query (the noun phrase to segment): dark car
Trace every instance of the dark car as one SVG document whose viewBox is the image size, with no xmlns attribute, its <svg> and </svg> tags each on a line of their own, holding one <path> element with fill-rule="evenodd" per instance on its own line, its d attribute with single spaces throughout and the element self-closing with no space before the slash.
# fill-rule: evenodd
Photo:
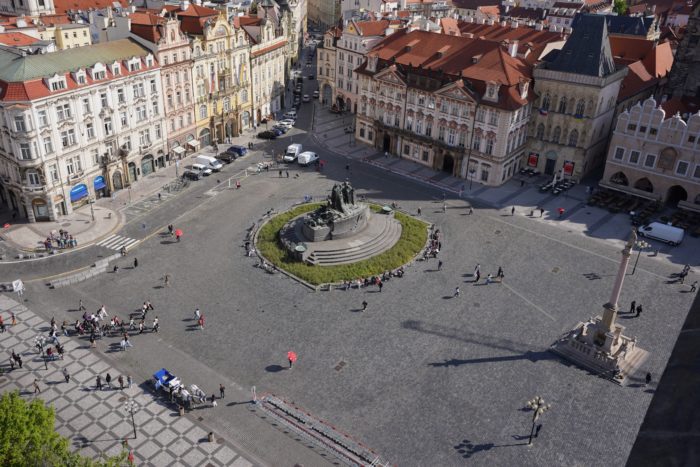
<svg viewBox="0 0 700 467">
<path fill-rule="evenodd" d="M 273 127 L 270 131 L 276 133 L 276 136 L 280 136 L 284 134 L 285 133 L 281 130 L 277 128 Z"/>
<path fill-rule="evenodd" d="M 287 133 L 285 132 L 289 131 L 289 128 L 282 125 L 276 125 L 271 128 L 274 130 L 278 130 L 282 132 L 283 133 Z"/>
<path fill-rule="evenodd" d="M 188 170 L 183 173 L 182 178 L 186 180 L 200 180 L 202 176 L 201 172 L 190 171 Z"/>
<path fill-rule="evenodd" d="M 263 131 L 259 133 L 258 133 L 257 137 L 263 139 L 275 139 L 278 135 L 276 132 L 267 130 L 268 131 Z"/>
<path fill-rule="evenodd" d="M 216 156 L 216 159 L 222 162 L 223 163 L 229 164 L 235 161 L 236 157 L 236 155 L 232 153 L 227 152 L 223 152 Z"/>
<path fill-rule="evenodd" d="M 237 157 L 242 157 L 246 155 L 248 151 L 246 147 L 238 145 L 233 145 L 228 148 L 227 148 L 226 152 L 234 154 Z"/>
</svg>

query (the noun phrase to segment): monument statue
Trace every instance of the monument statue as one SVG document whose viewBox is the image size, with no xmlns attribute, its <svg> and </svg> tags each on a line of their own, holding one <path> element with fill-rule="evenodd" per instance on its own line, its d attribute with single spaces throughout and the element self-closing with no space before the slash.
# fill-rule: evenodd
<svg viewBox="0 0 700 467">
<path fill-rule="evenodd" d="M 328 198 L 328 203 L 306 216 L 303 229 L 304 236 L 310 241 L 320 241 L 335 238 L 341 238 L 353 235 L 365 228 L 370 215 L 369 208 L 365 203 L 356 204 L 355 200 L 354 189 L 350 183 L 346 181 L 334 185 Z"/>
</svg>

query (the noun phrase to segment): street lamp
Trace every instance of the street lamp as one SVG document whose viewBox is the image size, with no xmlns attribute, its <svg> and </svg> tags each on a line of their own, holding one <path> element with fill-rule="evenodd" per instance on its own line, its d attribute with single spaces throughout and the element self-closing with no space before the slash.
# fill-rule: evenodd
<svg viewBox="0 0 700 467">
<path fill-rule="evenodd" d="M 135 411 L 139 408 L 137 403 L 133 400 L 129 399 L 125 403 L 124 409 L 131 417 L 133 432 L 133 438 L 135 439 L 137 438 L 137 434 L 134 416 Z"/>
<path fill-rule="evenodd" d="M 94 223 L 95 219 L 93 205 L 95 201 L 94 199 L 90 198 L 89 201 L 91 212 L 92 223 L 93 221 Z"/>
<path fill-rule="evenodd" d="M 551 406 L 545 403 L 544 399 L 537 395 L 534 399 L 527 402 L 527 406 L 534 411 L 533 415 L 531 431 L 528 443 L 528 445 L 532 445 L 533 439 L 536 435 L 535 430 L 536 423 L 540 415 L 547 411 Z M 539 427 L 536 432 L 539 433 Z"/>
<path fill-rule="evenodd" d="M 642 240 L 640 240 L 635 242 L 634 246 L 638 248 L 638 254 L 634 264 L 633 269 L 630 275 L 634 275 L 642 250 L 651 246 L 650 244 Z"/>
<path fill-rule="evenodd" d="M 34 340 L 35 344 L 35 345 L 39 350 L 41 354 L 45 364 L 45 370 L 48 370 L 48 368 L 46 356 L 44 352 L 44 348 L 46 341 L 46 337 L 43 335 L 37 335 Z"/>
</svg>

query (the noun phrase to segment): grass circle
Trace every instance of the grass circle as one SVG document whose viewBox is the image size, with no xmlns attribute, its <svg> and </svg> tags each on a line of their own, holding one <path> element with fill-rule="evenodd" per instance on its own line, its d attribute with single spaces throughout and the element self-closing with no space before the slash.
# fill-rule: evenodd
<svg viewBox="0 0 700 467">
<path fill-rule="evenodd" d="M 396 244 L 388 250 L 373 257 L 350 264 L 327 266 L 320 266 L 304 263 L 290 257 L 287 251 L 279 241 L 279 231 L 289 220 L 320 207 L 323 203 L 309 203 L 297 206 L 272 218 L 261 227 L 257 235 L 256 246 L 259 253 L 267 261 L 309 283 L 315 285 L 339 282 L 378 275 L 388 270 L 393 270 L 409 262 L 420 253 L 427 241 L 429 224 L 413 217 L 398 211 L 394 213 L 396 220 L 402 224 L 402 233 Z M 370 203 L 370 207 L 375 213 L 380 211 L 382 206 Z"/>
</svg>

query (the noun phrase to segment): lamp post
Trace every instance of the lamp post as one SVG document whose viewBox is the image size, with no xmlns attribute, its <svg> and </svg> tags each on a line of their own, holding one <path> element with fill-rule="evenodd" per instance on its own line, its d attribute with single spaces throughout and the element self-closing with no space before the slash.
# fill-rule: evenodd
<svg viewBox="0 0 700 467">
<path fill-rule="evenodd" d="M 536 396 L 535 398 L 527 402 L 527 406 L 534 411 L 533 415 L 531 431 L 528 443 L 528 445 L 532 445 L 533 441 L 533 437 L 537 436 L 537 433 L 539 433 L 539 427 L 536 434 L 535 429 L 536 423 L 540 415 L 547 411 L 551 406 L 545 403 L 544 399 L 540 396 Z"/>
<path fill-rule="evenodd" d="M 137 434 L 134 416 L 135 411 L 139 408 L 137 403 L 133 400 L 130 399 L 125 402 L 124 408 L 128 415 L 130 413 L 132 423 L 133 433 L 133 438 L 135 439 L 137 438 Z"/>
<path fill-rule="evenodd" d="M 44 352 L 44 348 L 46 341 L 46 337 L 42 335 L 37 335 L 34 340 L 35 342 L 35 346 L 39 349 L 45 364 L 45 370 L 48 370 L 48 368 L 46 356 Z"/>
<path fill-rule="evenodd" d="M 91 198 L 89 201 L 91 212 L 91 217 L 93 223 L 95 220 L 93 205 L 95 201 L 95 200 Z"/>
<path fill-rule="evenodd" d="M 638 254 L 634 264 L 633 269 L 630 275 L 634 275 L 642 250 L 651 246 L 651 245 L 644 241 L 640 240 L 635 242 L 634 246 L 638 248 Z"/>
</svg>

